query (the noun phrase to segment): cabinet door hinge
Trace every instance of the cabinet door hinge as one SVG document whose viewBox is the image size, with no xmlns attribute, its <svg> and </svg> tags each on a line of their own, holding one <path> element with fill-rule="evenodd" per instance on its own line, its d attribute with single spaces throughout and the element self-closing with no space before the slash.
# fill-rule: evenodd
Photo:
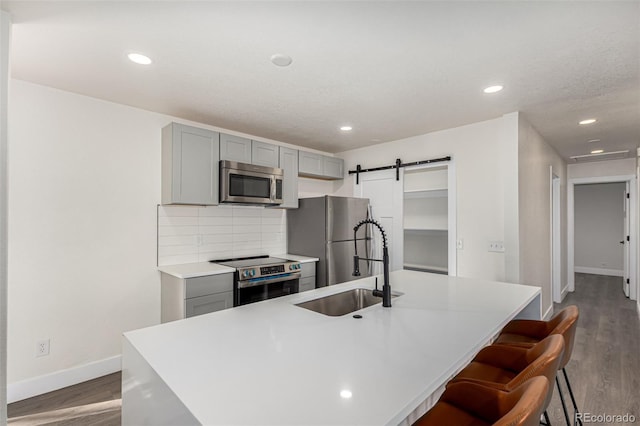
<svg viewBox="0 0 640 426">
<path fill-rule="evenodd" d="M 630 283 L 630 279 L 628 277 L 626 280 L 627 285 L 628 284 Z"/>
<path fill-rule="evenodd" d="M 626 238 L 627 241 L 630 241 L 630 237 L 629 234 Z"/>
</svg>

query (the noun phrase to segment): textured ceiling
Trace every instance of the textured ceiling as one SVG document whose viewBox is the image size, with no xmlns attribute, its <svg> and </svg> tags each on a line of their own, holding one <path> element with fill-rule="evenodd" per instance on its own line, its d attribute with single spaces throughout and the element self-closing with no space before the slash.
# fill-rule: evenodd
<svg viewBox="0 0 640 426">
<path fill-rule="evenodd" d="M 598 148 L 608 150 L 635 149 L 640 141 L 640 2 L 601 2 L 433 2 L 326 2 L 314 1 L 280 2 L 142 1 L 116 2 L 2 1 L 2 8 L 13 15 L 12 77 L 259 136 L 331 152 L 337 152 L 489 119 L 519 110 L 564 158 Z M 147 54 L 155 61 L 147 68 L 127 61 L 126 54 L 133 51 Z M 268 60 L 275 52 L 292 56 L 294 62 L 287 68 L 276 67 Z M 490 96 L 481 90 L 491 84 L 504 84 L 505 90 Z M 597 117 L 598 123 L 587 127 L 577 125 L 579 119 Z M 344 134 L 337 128 L 348 123 L 354 131 Z M 601 143 L 586 143 L 597 138 Z"/>
</svg>

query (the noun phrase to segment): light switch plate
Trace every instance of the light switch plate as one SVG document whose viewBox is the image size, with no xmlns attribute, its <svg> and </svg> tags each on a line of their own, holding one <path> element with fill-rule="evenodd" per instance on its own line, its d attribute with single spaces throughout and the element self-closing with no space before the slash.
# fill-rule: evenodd
<svg viewBox="0 0 640 426">
<path fill-rule="evenodd" d="M 505 252 L 504 243 L 503 241 L 490 241 L 489 244 L 488 251 L 491 252 Z"/>
</svg>

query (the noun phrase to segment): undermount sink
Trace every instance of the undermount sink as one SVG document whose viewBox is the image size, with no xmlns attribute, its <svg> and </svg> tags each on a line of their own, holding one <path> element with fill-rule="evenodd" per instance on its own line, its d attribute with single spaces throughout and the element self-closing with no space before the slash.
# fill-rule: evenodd
<svg viewBox="0 0 640 426">
<path fill-rule="evenodd" d="M 340 316 L 348 314 L 382 302 L 382 298 L 374 296 L 372 289 L 356 288 L 350 290 L 296 304 L 298 306 L 319 313 L 330 316 Z M 392 298 L 399 296 L 399 294 L 392 294 Z"/>
</svg>

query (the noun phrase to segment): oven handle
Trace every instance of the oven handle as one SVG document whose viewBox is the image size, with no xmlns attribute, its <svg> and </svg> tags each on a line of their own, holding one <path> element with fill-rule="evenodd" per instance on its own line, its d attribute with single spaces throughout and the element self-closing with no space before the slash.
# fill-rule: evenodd
<svg viewBox="0 0 640 426">
<path fill-rule="evenodd" d="M 276 178 L 275 176 L 271 176 L 271 195 L 270 200 L 275 203 L 276 202 L 277 188 L 276 182 Z"/>
<path fill-rule="evenodd" d="M 264 277 L 254 278 L 246 280 L 238 280 L 238 288 L 243 288 L 261 285 L 294 280 L 298 279 L 302 276 L 300 272 L 295 272 L 293 273 L 280 274 L 273 277 Z"/>
</svg>

